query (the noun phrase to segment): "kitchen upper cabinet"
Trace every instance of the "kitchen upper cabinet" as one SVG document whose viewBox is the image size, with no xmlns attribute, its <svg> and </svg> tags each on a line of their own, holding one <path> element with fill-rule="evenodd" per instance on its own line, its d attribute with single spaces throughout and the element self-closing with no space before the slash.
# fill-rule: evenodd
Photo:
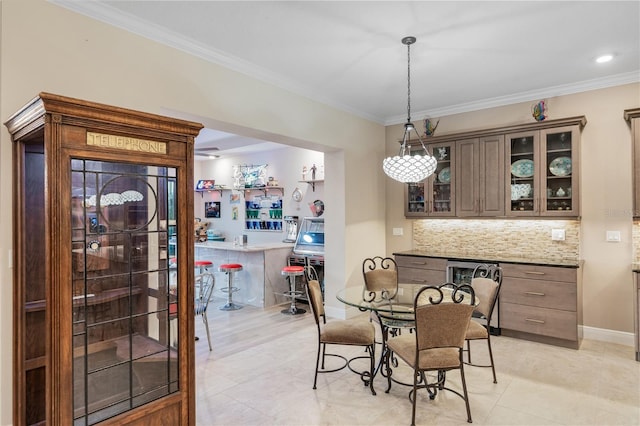
<svg viewBox="0 0 640 426">
<path fill-rule="evenodd" d="M 456 141 L 457 170 L 456 181 L 456 216 L 461 217 L 487 217 L 504 215 L 504 189 L 505 185 L 504 172 L 504 137 L 499 135 Z"/>
<path fill-rule="evenodd" d="M 633 173 L 633 214 L 634 218 L 640 218 L 640 108 L 636 108 L 634 109 L 629 109 L 624 111 L 624 117 L 629 123 L 631 127 L 632 137 L 632 151 Z"/>
<path fill-rule="evenodd" d="M 440 144 L 429 144 L 428 148 L 437 160 L 437 168 L 433 175 L 421 182 L 413 184 L 407 184 L 405 195 L 405 217 L 454 217 L 456 213 L 456 197 L 455 192 L 456 172 L 455 142 Z M 412 149 L 412 154 L 419 152 Z"/>
<path fill-rule="evenodd" d="M 428 146 L 438 161 L 437 171 L 421 183 L 407 185 L 405 201 L 405 216 L 409 218 L 432 217 L 556 217 L 575 218 L 580 216 L 580 133 L 586 122 L 585 116 L 579 116 L 540 122 L 471 131 L 460 133 L 430 137 Z M 636 177 L 636 201 L 640 203 L 640 147 L 634 150 Z M 640 121 L 633 125 L 636 143 L 640 145 Z M 640 118 L 640 108 L 624 115 L 627 119 Z M 636 207 L 636 211 L 640 216 L 640 207 Z M 411 142 L 414 148 L 421 145 Z"/>
<path fill-rule="evenodd" d="M 544 216 L 575 217 L 579 216 L 579 126 L 574 125 L 506 134 L 507 173 L 510 183 L 509 189 L 505 194 L 506 203 L 510 206 L 506 213 L 509 216 Z"/>
</svg>

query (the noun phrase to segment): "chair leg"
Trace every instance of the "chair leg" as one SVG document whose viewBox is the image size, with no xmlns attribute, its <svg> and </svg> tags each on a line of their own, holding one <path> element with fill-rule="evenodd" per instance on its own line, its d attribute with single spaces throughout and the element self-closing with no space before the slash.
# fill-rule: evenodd
<svg viewBox="0 0 640 426">
<path fill-rule="evenodd" d="M 418 375 L 419 375 L 418 371 L 414 370 L 413 379 L 413 388 L 412 409 L 412 417 L 411 426 L 415 426 L 416 403 L 417 401 L 417 385 Z"/>
<path fill-rule="evenodd" d="M 462 358 L 460 358 L 460 371 L 463 390 L 465 403 L 467 412 L 468 419 L 467 420 L 468 423 L 472 423 L 468 394 L 467 390 L 465 377 L 464 372 L 464 367 L 462 362 Z"/>
<path fill-rule="evenodd" d="M 370 349 L 370 365 L 369 382 L 369 386 L 372 394 L 376 396 L 376 393 L 373 386 L 373 382 L 375 370 L 375 341 L 372 345 L 368 346 Z"/>
<path fill-rule="evenodd" d="M 494 381 L 492 382 L 497 383 L 496 373 L 495 370 L 493 357 L 492 353 L 492 349 L 490 339 L 490 337 L 488 337 L 487 340 L 488 348 L 490 359 L 493 376 Z"/>
<path fill-rule="evenodd" d="M 318 369 L 320 360 L 320 354 L 322 343 L 318 342 L 318 348 L 316 362 L 314 377 L 314 380 L 313 389 L 316 389 L 318 373 Z"/>
<path fill-rule="evenodd" d="M 467 363 L 470 364 L 471 364 L 471 353 L 470 344 L 470 340 L 466 340 L 466 344 L 467 348 L 466 353 L 467 351 Z"/>
<path fill-rule="evenodd" d="M 202 315 L 206 330 L 208 343 L 209 347 L 209 350 L 212 351 L 212 347 L 211 343 L 209 327 L 208 320 L 206 313 L 206 310 Z"/>
<path fill-rule="evenodd" d="M 325 356 L 326 344 L 323 343 L 322 346 L 322 360 L 321 367 L 324 371 L 325 367 Z"/>
</svg>

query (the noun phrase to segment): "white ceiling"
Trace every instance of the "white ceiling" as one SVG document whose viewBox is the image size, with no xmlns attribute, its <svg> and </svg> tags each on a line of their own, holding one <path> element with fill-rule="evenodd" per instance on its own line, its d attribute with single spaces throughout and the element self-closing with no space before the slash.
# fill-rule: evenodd
<svg viewBox="0 0 640 426">
<path fill-rule="evenodd" d="M 406 35 L 416 36 L 417 41 L 411 48 L 411 111 L 414 120 L 538 99 L 640 81 L 640 1 L 466 1 L 167 1 L 90 1 L 50 0 L 57 4 L 327 104 L 383 124 L 395 124 L 407 120 L 407 50 L 400 40 Z M 196 146 L 216 146 L 245 144 L 232 135 L 204 132 Z M 594 58 L 606 53 L 614 54 L 613 62 L 596 64 Z"/>
</svg>

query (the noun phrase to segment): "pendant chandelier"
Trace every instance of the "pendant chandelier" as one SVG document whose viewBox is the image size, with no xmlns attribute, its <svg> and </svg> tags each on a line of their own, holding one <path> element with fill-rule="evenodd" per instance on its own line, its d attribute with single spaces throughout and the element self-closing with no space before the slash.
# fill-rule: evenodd
<svg viewBox="0 0 640 426">
<path fill-rule="evenodd" d="M 407 95 L 408 100 L 407 105 L 407 121 L 404 126 L 404 134 L 399 155 L 383 159 L 383 169 L 386 174 L 393 179 L 405 183 L 416 183 L 425 179 L 435 172 L 437 164 L 435 157 L 430 155 L 424 144 L 420 135 L 411 121 L 410 84 L 410 45 L 416 42 L 416 38 L 410 36 L 402 39 L 402 43 L 407 46 L 408 63 L 407 84 Z M 410 140 L 410 134 L 413 129 L 422 147 L 422 153 L 411 155 L 410 150 L 407 146 L 407 141 Z"/>
</svg>

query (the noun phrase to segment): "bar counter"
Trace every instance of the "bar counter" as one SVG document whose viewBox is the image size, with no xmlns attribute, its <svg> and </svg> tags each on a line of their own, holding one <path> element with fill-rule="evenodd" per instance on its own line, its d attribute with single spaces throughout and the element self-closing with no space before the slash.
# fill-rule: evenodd
<svg viewBox="0 0 640 426">
<path fill-rule="evenodd" d="M 237 263 L 243 265 L 243 270 L 235 274 L 234 285 L 240 289 L 233 294 L 233 301 L 242 304 L 246 304 L 258 307 L 267 307 L 287 302 L 287 299 L 282 294 L 288 290 L 288 283 L 281 274 L 281 269 L 286 265 L 293 248 L 293 243 L 266 243 L 242 245 L 237 245 L 233 242 L 211 241 L 195 243 L 195 260 L 212 260 L 215 278 L 214 297 L 219 298 L 226 298 L 226 294 L 220 290 L 227 288 L 228 275 L 217 271 L 218 266 L 225 263 Z"/>
</svg>

